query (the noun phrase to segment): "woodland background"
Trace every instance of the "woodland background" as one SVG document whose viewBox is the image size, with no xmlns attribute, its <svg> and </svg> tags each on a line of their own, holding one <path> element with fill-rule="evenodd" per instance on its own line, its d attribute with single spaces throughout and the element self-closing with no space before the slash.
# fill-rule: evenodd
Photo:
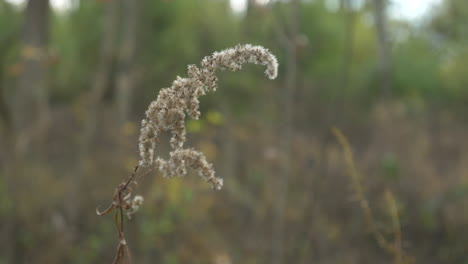
<svg viewBox="0 0 468 264">
<path fill-rule="evenodd" d="M 417 21 L 397 19 L 388 14 L 392 3 L 384 0 L 249 1 L 245 12 L 232 12 L 228 0 L 74 0 L 67 10 L 52 9 L 48 0 L 30 0 L 21 6 L 0 0 L 0 263 L 110 263 L 115 253 L 117 238 L 112 216 L 98 217 L 94 209 L 110 202 L 115 187 L 128 175 L 138 159 L 137 142 L 140 121 L 149 102 L 155 99 L 160 88 L 169 86 L 177 75 L 185 76 L 187 64 L 198 63 L 207 54 L 242 43 L 262 44 L 277 55 L 280 63 L 279 79 L 272 81 L 264 77 L 262 66 L 249 66 L 237 73 L 220 73 L 220 90 L 202 98 L 202 120 L 188 122 L 189 144 L 203 151 L 225 181 L 225 188 L 217 193 L 198 177 L 164 179 L 156 172 L 141 179 L 135 192 L 145 196 L 145 204 L 132 220 L 126 224 L 126 233 L 135 263 L 274 263 L 468 263 L 468 29 L 468 0 L 444 0 Z M 342 146 L 331 131 L 332 126 L 339 128 L 350 142 L 356 172 L 345 158 Z M 167 138 L 163 137 L 156 152 L 167 156 Z M 373 218 L 369 223 L 367 206 L 372 210 Z"/>
</svg>

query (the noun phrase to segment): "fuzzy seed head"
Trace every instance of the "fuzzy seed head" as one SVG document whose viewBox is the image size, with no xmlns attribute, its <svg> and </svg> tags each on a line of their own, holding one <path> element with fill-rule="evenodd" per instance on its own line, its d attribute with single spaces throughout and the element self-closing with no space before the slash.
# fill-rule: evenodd
<svg viewBox="0 0 468 264">
<path fill-rule="evenodd" d="M 193 119 L 198 119 L 200 115 L 198 98 L 206 93 L 217 89 L 217 83 L 216 70 L 226 71 L 224 70 L 235 71 L 240 70 L 244 64 L 250 63 L 266 66 L 265 75 L 271 79 L 276 79 L 278 72 L 278 63 L 276 57 L 262 46 L 240 45 L 222 51 L 216 52 L 202 60 L 200 69 L 195 65 L 188 65 L 188 78 L 177 77 L 169 88 L 161 89 L 156 100 L 151 102 L 146 112 L 146 116 L 141 125 L 139 140 L 140 166 L 147 167 L 154 164 L 165 177 L 184 176 L 190 170 L 197 172 L 201 177 L 212 184 L 212 188 L 218 190 L 223 187 L 223 180 L 215 177 L 215 173 L 213 167 L 202 153 L 193 149 L 183 149 L 186 138 L 185 119 L 186 115 Z M 169 131 L 172 135 L 170 140 L 171 152 L 168 160 L 153 157 L 158 134 L 162 131 Z"/>
</svg>

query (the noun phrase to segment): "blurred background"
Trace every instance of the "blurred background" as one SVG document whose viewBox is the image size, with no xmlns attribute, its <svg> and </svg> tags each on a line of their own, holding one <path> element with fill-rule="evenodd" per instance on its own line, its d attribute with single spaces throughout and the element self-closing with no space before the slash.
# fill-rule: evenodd
<svg viewBox="0 0 468 264">
<path fill-rule="evenodd" d="M 97 217 L 95 209 L 109 204 L 114 190 L 138 161 L 137 142 L 140 122 L 149 103 L 157 97 L 159 89 L 170 86 L 177 75 L 186 76 L 187 64 L 198 64 L 205 55 L 242 43 L 266 46 L 280 61 L 279 77 L 272 81 L 265 78 L 262 66 L 248 65 L 237 73 L 220 73 L 219 91 L 201 98 L 201 121 L 188 120 L 189 145 L 203 151 L 225 182 L 224 190 L 216 192 L 196 175 L 165 180 L 156 171 L 141 178 L 133 193 L 145 196 L 145 203 L 132 220 L 126 223 L 126 235 L 135 263 L 247 263 L 468 263 L 468 65 L 468 0 L 407 1 L 399 0 L 137 0 L 0 0 L 0 263 L 110 263 L 115 255 L 117 236 L 113 216 Z M 158 155 L 166 158 L 169 149 L 167 136 L 163 136 L 157 148 Z"/>
</svg>

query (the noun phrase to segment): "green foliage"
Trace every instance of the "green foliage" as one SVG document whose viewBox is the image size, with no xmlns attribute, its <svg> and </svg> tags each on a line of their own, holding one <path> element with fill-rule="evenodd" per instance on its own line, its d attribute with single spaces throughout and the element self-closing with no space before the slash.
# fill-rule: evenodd
<svg viewBox="0 0 468 264">
<path fill-rule="evenodd" d="M 381 166 L 385 177 L 390 180 L 398 180 L 400 176 L 400 167 L 399 162 L 396 156 L 392 153 L 387 153 L 384 157 L 381 162 Z"/>
<path fill-rule="evenodd" d="M 440 56 L 435 48 L 430 43 L 427 37 L 415 33 L 411 33 L 404 42 L 398 44 L 394 52 L 395 74 L 395 91 L 399 96 L 408 97 L 413 99 L 436 100 L 439 96 L 446 97 L 448 93 L 441 89 L 442 83 L 440 71 Z"/>
</svg>

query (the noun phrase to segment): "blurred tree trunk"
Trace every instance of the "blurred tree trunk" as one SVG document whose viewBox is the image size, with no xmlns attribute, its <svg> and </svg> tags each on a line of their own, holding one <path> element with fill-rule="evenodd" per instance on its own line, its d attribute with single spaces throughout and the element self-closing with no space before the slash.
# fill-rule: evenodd
<svg viewBox="0 0 468 264">
<path fill-rule="evenodd" d="M 254 9 L 256 5 L 256 0 L 247 0 L 247 8 L 246 12 L 247 16 L 251 16 L 253 11 L 254 11 Z"/>
<path fill-rule="evenodd" d="M 119 68 L 117 77 L 116 88 L 117 92 L 116 96 L 119 118 L 122 125 L 129 120 L 132 99 L 132 95 L 131 91 L 135 84 L 135 76 L 136 72 L 135 65 L 135 58 L 137 39 L 137 31 L 139 8 L 139 1 L 134 1 L 122 0 L 123 16 L 122 26 L 123 30 L 119 55 Z"/>
<path fill-rule="evenodd" d="M 379 81 L 381 86 L 382 92 L 384 97 L 388 98 L 392 96 L 391 85 L 391 74 L 390 47 L 388 39 L 387 22 L 387 0 L 373 0 L 374 4 L 374 18 L 378 44 L 378 67 Z"/>
<path fill-rule="evenodd" d="M 344 52 L 342 70 L 342 76 L 341 85 L 342 89 L 340 97 L 342 98 L 341 103 L 342 105 L 346 99 L 346 95 L 348 91 L 349 87 L 349 79 L 352 62 L 353 57 L 354 41 L 354 34 L 355 14 L 353 9 L 352 0 L 341 0 L 342 11 L 344 15 L 344 19 L 343 20 L 345 29 L 344 42 Z M 340 110 L 336 112 L 341 112 Z"/>
<path fill-rule="evenodd" d="M 19 189 L 27 189 L 35 182 L 27 180 L 24 170 L 26 163 L 26 155 L 36 158 L 43 154 L 44 141 L 47 131 L 49 120 L 49 107 L 47 86 L 48 64 L 48 56 L 47 52 L 49 37 L 49 27 L 50 13 L 49 0 L 29 0 L 24 8 L 23 22 L 20 34 L 20 58 L 18 64 L 18 70 L 17 85 L 15 89 L 9 111 L 11 115 L 12 126 L 11 141 L 6 143 L 14 147 L 14 155 L 7 157 L 2 173 L 6 175 L 5 179 L 12 208 L 24 201 L 23 197 L 19 196 Z M 26 245 L 18 239 L 12 241 L 11 237 L 18 237 L 24 224 L 17 214 L 13 213 L 5 219 L 6 234 L 10 239 L 5 252 L 9 252 L 4 256 L 7 262 L 18 263 L 25 262 Z"/>
<path fill-rule="evenodd" d="M 49 0 L 29 0 L 25 10 L 21 41 L 21 72 L 18 78 L 18 85 L 14 97 L 12 108 L 14 128 L 16 137 L 16 144 L 15 149 L 17 154 L 22 155 L 28 150 L 30 153 L 30 144 L 33 139 L 40 139 L 45 136 L 49 117 L 48 102 L 48 94 L 46 85 L 47 73 L 47 49 L 49 34 Z"/>
<path fill-rule="evenodd" d="M 272 244 L 272 264 L 278 264 L 283 263 L 284 257 L 284 234 L 285 210 L 288 198 L 289 179 L 292 173 L 291 162 L 291 139 L 293 135 L 294 103 L 294 95 L 296 91 L 297 81 L 297 50 L 296 41 L 299 29 L 299 12 L 300 4 L 299 0 L 291 0 L 290 7 L 291 11 L 289 19 L 289 33 L 290 39 L 284 41 L 286 52 L 286 68 L 285 85 L 282 96 L 282 112 L 280 132 L 280 139 L 279 139 L 281 151 L 280 170 L 276 180 L 275 192 L 277 197 L 273 221 Z"/>
<path fill-rule="evenodd" d="M 91 155 L 96 132 L 100 117 L 101 104 L 106 91 L 110 86 L 112 67 L 114 62 L 117 37 L 119 27 L 118 23 L 119 19 L 119 3 L 115 0 L 101 2 L 103 9 L 101 31 L 101 35 L 99 56 L 94 74 L 94 78 L 91 84 L 91 89 L 87 98 L 86 107 L 86 114 L 79 146 L 78 158 L 80 162 L 77 162 L 76 172 L 71 179 L 73 187 L 71 191 L 67 193 L 67 199 L 75 206 L 67 208 L 66 213 L 72 226 L 79 226 L 80 214 L 84 209 L 79 207 L 84 204 L 82 194 L 84 188 L 84 179 L 89 172 L 90 165 L 89 161 L 94 159 Z"/>
<path fill-rule="evenodd" d="M 110 84 L 111 73 L 116 51 L 116 44 L 119 26 L 119 5 L 118 1 L 113 0 L 111 1 L 103 2 L 104 8 L 101 45 L 99 58 L 97 67 L 92 85 L 88 102 L 88 110 L 84 128 L 83 137 L 80 151 L 82 156 L 86 156 L 89 151 L 91 145 L 94 138 L 99 118 L 99 113 L 100 105 L 106 90 Z"/>
<path fill-rule="evenodd" d="M 2 86 L 0 89 L 0 113 L 1 131 L 0 129 L 2 135 L 7 132 L 10 128 L 11 125 L 10 114 L 6 104 L 5 93 L 4 91 L 2 81 L 3 83 L 3 73 L 4 72 L 0 73 L 0 85 Z"/>
<path fill-rule="evenodd" d="M 11 113 L 8 108 L 7 104 L 7 100 L 5 97 L 4 71 L 0 70 L 0 138 L 0 146 L 4 149 L 12 149 L 10 146 L 5 148 L 5 145 L 9 145 L 11 140 L 9 140 L 11 135 Z M 3 67 L 4 55 L 3 52 L 0 56 L 0 67 L 4 68 Z M 0 163 L 1 165 L 4 157 L 0 156 Z"/>
<path fill-rule="evenodd" d="M 243 21 L 244 23 L 243 28 L 244 36 L 249 39 L 253 39 L 257 37 L 256 35 L 256 31 L 257 27 L 255 27 L 257 20 L 258 22 L 258 17 L 256 17 L 257 13 L 257 7 L 256 0 L 247 0 L 246 13 L 245 12 L 246 15 Z"/>
<path fill-rule="evenodd" d="M 2 51 L 8 50 L 7 49 L 9 42 L 8 40 L 3 39 L 0 43 L 0 50 L 1 48 L 0 55 L 0 135 L 3 135 L 8 129 L 9 131 L 10 123 L 10 118 L 8 108 L 6 102 L 7 102 L 5 98 L 5 86 L 3 82 L 4 76 L 4 65 L 3 67 L 5 57 L 7 53 Z M 0 0 L 0 9 L 4 9 L 7 7 L 4 1 L 5 0 Z M 0 142 L 0 144 L 2 143 L 4 142 Z"/>
<path fill-rule="evenodd" d="M 79 148 L 79 162 L 77 164 L 76 174 L 71 178 L 73 189 L 67 195 L 67 199 L 75 205 L 72 207 L 68 207 L 66 212 L 72 226 L 79 226 L 80 215 L 85 209 L 79 207 L 84 204 L 83 198 L 77 199 L 77 197 L 82 197 L 82 193 L 84 189 L 84 179 L 89 172 L 90 165 L 89 161 L 94 158 L 91 154 L 95 139 L 96 132 L 100 118 L 100 111 L 102 102 L 106 91 L 111 84 L 111 75 L 116 52 L 116 44 L 119 27 L 119 3 L 115 0 L 111 0 L 100 3 L 103 5 L 103 22 L 101 30 L 101 35 L 99 56 L 93 80 L 91 84 L 91 90 L 87 99 L 87 107 L 86 118 L 84 122 L 82 136 Z"/>
</svg>

